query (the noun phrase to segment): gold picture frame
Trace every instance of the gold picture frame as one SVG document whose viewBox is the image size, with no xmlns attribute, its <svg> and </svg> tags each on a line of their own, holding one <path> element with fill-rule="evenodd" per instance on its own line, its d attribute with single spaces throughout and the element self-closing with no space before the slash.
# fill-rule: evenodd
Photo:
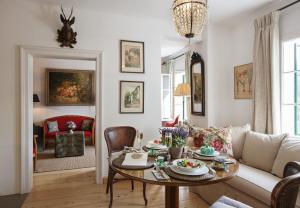
<svg viewBox="0 0 300 208">
<path fill-rule="evenodd" d="M 253 64 L 251 63 L 247 64 L 246 64 L 234 67 L 234 99 L 253 99 Z"/>
</svg>

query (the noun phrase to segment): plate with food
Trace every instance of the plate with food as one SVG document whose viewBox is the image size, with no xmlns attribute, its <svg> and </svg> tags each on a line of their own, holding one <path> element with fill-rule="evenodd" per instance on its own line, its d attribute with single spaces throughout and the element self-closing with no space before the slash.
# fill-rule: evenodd
<svg viewBox="0 0 300 208">
<path fill-rule="evenodd" d="M 148 145 L 147 143 L 146 148 L 151 149 L 159 150 L 163 149 L 167 149 L 167 146 L 166 146 L 162 144 L 161 144 L 160 140 L 156 140 L 148 142 Z"/>
<path fill-rule="evenodd" d="M 199 160 L 193 159 L 180 159 L 173 161 L 173 166 L 170 166 L 171 170 L 177 173 L 185 175 L 190 175 L 194 176 L 207 174 L 209 171 L 210 170 L 206 167 L 206 163 L 203 162 Z"/>
</svg>

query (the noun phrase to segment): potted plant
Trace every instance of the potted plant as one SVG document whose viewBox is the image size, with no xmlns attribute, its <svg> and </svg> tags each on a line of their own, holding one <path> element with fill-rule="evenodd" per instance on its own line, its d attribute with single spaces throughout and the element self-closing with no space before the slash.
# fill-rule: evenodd
<svg viewBox="0 0 300 208">
<path fill-rule="evenodd" d="M 169 153 L 170 153 L 172 159 L 177 159 L 181 158 L 182 154 L 183 148 L 186 142 L 186 138 L 188 137 L 189 133 L 189 132 L 182 128 L 164 128 L 159 130 L 162 136 L 162 144 L 166 145 L 169 149 Z"/>
</svg>

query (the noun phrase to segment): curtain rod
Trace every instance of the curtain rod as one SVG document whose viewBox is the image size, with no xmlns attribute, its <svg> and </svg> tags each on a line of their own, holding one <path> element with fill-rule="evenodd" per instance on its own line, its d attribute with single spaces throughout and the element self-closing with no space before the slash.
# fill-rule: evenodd
<svg viewBox="0 0 300 208">
<path fill-rule="evenodd" d="M 277 11 L 281 11 L 286 9 L 298 3 L 300 3 L 300 0 L 298 0 L 296 1 L 291 3 L 277 10 Z"/>
</svg>

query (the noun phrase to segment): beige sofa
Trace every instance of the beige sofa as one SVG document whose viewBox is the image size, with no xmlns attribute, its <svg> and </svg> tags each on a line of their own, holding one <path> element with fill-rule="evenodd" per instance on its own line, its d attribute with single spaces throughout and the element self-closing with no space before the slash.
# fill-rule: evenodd
<svg viewBox="0 0 300 208">
<path fill-rule="evenodd" d="M 216 184 L 196 187 L 191 187 L 189 191 L 199 194 L 201 198 L 212 204 L 220 197 L 224 195 L 242 202 L 256 208 L 263 208 L 270 207 L 271 197 L 271 193 L 276 184 L 280 181 L 283 173 L 283 169 L 285 164 L 290 161 L 300 161 L 300 138 L 293 138 L 283 135 L 274 136 L 261 134 L 250 131 L 250 126 L 248 125 L 241 127 L 232 127 L 232 143 L 234 158 L 240 161 L 239 171 L 236 177 L 228 181 Z M 300 195 L 298 195 L 297 206 L 299 208 L 300 206 Z"/>
</svg>

